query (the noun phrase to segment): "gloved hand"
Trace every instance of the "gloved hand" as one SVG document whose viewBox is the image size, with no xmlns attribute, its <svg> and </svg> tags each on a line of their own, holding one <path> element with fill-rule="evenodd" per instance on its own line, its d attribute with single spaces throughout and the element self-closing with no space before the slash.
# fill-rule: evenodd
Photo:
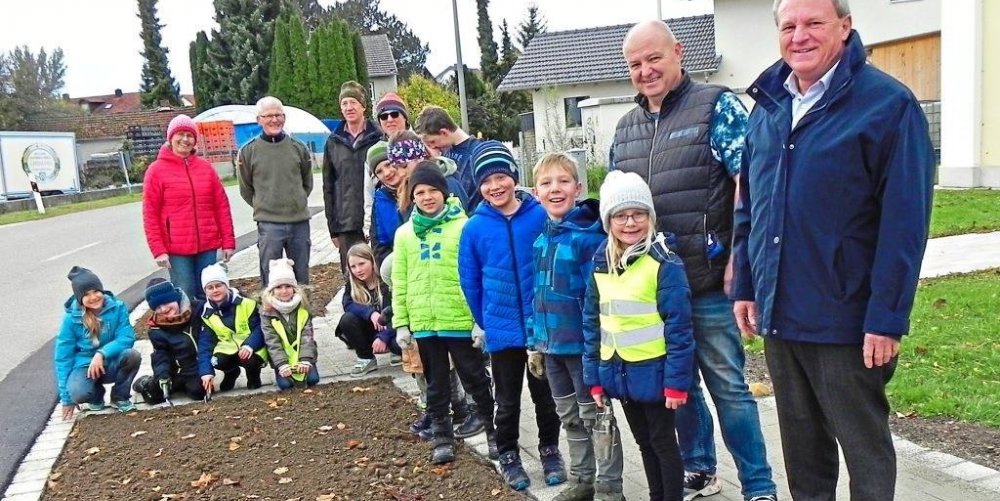
<svg viewBox="0 0 1000 501">
<path fill-rule="evenodd" d="M 528 350 L 528 369 L 531 375 L 538 379 L 544 380 L 544 357 L 540 352 L 532 350 Z"/>
<path fill-rule="evenodd" d="M 482 349 L 485 344 L 485 333 L 483 329 L 476 324 L 474 324 L 471 334 L 472 334 L 473 346 L 478 349 Z"/>
<path fill-rule="evenodd" d="M 412 340 L 412 335 L 408 327 L 403 326 L 396 329 L 396 339 L 397 343 L 401 350 L 407 350 L 410 348 Z"/>
</svg>

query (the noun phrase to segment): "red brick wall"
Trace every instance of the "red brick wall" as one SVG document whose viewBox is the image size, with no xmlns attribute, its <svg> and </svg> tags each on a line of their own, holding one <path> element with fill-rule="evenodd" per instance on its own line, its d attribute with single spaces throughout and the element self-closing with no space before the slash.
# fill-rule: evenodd
<svg viewBox="0 0 1000 501">
<path fill-rule="evenodd" d="M 146 110 L 134 112 L 99 115 L 37 117 L 28 121 L 23 129 L 29 131 L 66 132 L 75 132 L 77 139 L 93 139 L 125 136 L 129 125 L 159 125 L 165 130 L 171 119 L 180 114 L 186 114 L 192 118 L 197 114 L 195 107 L 181 107 L 166 111 Z"/>
</svg>

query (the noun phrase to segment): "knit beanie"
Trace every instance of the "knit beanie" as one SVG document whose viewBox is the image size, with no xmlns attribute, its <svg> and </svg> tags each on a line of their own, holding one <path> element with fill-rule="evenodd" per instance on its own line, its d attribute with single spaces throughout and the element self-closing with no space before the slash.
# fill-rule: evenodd
<svg viewBox="0 0 1000 501">
<path fill-rule="evenodd" d="M 342 100 L 348 97 L 353 98 L 359 102 L 363 107 L 367 107 L 367 101 L 364 87 L 356 81 L 347 81 L 342 84 L 339 96 L 339 100 Z"/>
<path fill-rule="evenodd" d="M 162 278 L 157 277 L 150 280 L 147 284 L 145 291 L 145 298 L 151 310 L 155 310 L 161 306 L 173 302 L 181 303 L 181 291 L 170 282 Z"/>
<path fill-rule="evenodd" d="M 198 136 L 197 124 L 189 117 L 187 115 L 181 114 L 173 118 L 169 123 L 167 130 L 167 141 L 169 142 L 175 133 L 183 131 L 191 133 L 197 142 Z"/>
<path fill-rule="evenodd" d="M 408 139 L 391 141 L 388 145 L 387 154 L 389 161 L 394 165 L 401 165 L 413 160 L 421 160 L 426 159 L 430 156 L 425 144 L 421 140 Z"/>
<path fill-rule="evenodd" d="M 269 271 L 268 276 L 267 291 L 270 291 L 280 285 L 289 285 L 294 287 L 298 284 L 295 276 L 293 267 L 294 261 L 287 258 L 269 260 Z"/>
<path fill-rule="evenodd" d="M 376 116 L 388 111 L 397 111 L 401 113 L 406 121 L 409 122 L 408 114 L 406 108 L 406 104 L 395 92 L 388 92 L 382 97 L 376 105 Z"/>
<path fill-rule="evenodd" d="M 73 293 L 78 302 L 82 304 L 82 300 L 86 293 L 92 290 L 104 291 L 104 287 L 98 277 L 91 270 L 77 266 L 73 266 L 67 276 L 71 283 Z"/>
<path fill-rule="evenodd" d="M 450 191 L 447 185 L 447 181 L 435 162 L 426 160 L 419 163 L 410 174 L 408 182 L 410 200 L 413 200 L 413 194 L 417 186 L 422 184 L 431 186 L 439 190 L 447 200 Z"/>
<path fill-rule="evenodd" d="M 649 212 L 651 224 L 655 226 L 655 212 L 650 189 L 640 176 L 632 172 L 627 173 L 613 169 L 606 177 L 600 189 L 600 198 L 599 209 L 601 218 L 605 231 L 610 233 L 610 219 L 614 214 L 627 209 L 643 209 Z"/>
<path fill-rule="evenodd" d="M 201 273 L 201 285 L 203 290 L 209 284 L 215 282 L 220 282 L 229 287 L 230 285 L 229 279 L 226 270 L 219 264 L 212 264 L 203 269 Z"/>
<path fill-rule="evenodd" d="M 510 151 L 500 142 L 493 140 L 485 140 L 474 146 L 470 154 L 472 161 L 474 178 L 477 186 L 481 186 L 490 175 L 498 173 L 506 174 L 514 179 L 515 183 L 519 182 L 518 167 Z"/>
<path fill-rule="evenodd" d="M 366 160 L 366 167 L 370 176 L 375 176 L 376 169 L 379 164 L 388 160 L 388 142 L 384 141 L 379 141 L 371 146 L 367 151 Z"/>
</svg>

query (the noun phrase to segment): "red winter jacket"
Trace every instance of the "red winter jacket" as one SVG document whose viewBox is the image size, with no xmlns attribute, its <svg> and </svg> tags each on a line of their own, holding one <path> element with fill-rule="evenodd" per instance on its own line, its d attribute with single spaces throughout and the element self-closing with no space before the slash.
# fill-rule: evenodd
<svg viewBox="0 0 1000 501">
<path fill-rule="evenodd" d="M 185 159 L 174 154 L 167 144 L 160 149 L 157 159 L 146 170 L 143 187 L 143 222 L 148 245 L 154 257 L 164 254 L 175 255 L 192 255 L 202 252 L 219 249 L 235 249 L 235 239 L 229 201 L 219 177 L 214 168 L 208 161 L 194 154 Z"/>
</svg>

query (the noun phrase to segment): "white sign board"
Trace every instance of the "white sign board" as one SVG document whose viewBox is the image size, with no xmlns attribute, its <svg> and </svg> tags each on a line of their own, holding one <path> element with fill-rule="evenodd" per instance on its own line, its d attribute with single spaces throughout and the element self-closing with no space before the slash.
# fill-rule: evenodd
<svg viewBox="0 0 1000 501">
<path fill-rule="evenodd" d="M 80 188 L 75 139 L 74 133 L 46 132 L 0 132 L 0 176 L 2 191 L 0 195 L 7 197 L 17 197 L 28 196 L 32 193 L 31 180 L 36 181 L 40 191 L 78 192 Z"/>
</svg>

